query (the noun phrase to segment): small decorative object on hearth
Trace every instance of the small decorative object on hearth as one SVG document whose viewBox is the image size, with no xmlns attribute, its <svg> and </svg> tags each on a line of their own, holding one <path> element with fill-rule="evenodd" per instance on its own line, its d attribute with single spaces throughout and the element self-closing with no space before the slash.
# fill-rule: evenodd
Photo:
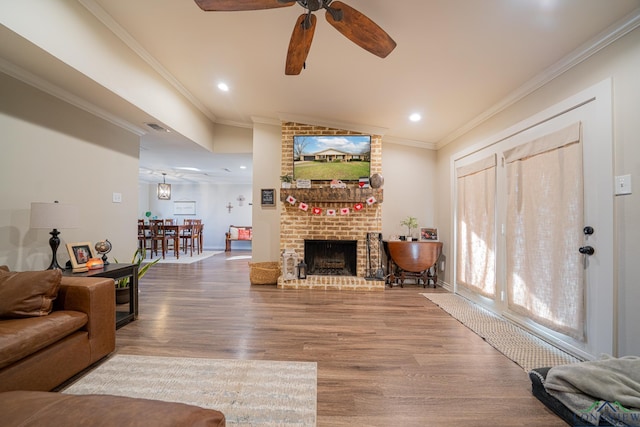
<svg viewBox="0 0 640 427">
<path fill-rule="evenodd" d="M 95 249 L 98 254 L 98 255 L 102 255 L 101 259 L 102 259 L 104 265 L 109 265 L 109 262 L 107 260 L 107 254 L 112 250 L 112 246 L 108 239 L 105 239 L 105 241 L 96 242 Z"/>
<path fill-rule="evenodd" d="M 282 254 L 283 276 L 284 280 L 293 280 L 297 278 L 296 269 L 298 257 L 297 253 L 292 249 L 286 248 Z"/>
<path fill-rule="evenodd" d="M 297 267 L 298 279 L 306 279 L 307 277 L 307 266 L 303 259 L 301 260 Z"/>
</svg>

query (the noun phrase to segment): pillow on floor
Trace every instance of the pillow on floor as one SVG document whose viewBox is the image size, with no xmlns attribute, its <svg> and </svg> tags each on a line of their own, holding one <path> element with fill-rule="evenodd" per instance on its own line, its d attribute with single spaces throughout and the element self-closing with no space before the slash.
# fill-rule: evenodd
<svg viewBox="0 0 640 427">
<path fill-rule="evenodd" d="M 57 296 L 61 281 L 62 273 L 59 269 L 40 271 L 18 272 L 10 272 L 4 269 L 0 269 L 0 318 L 16 318 L 46 316 L 52 311 L 53 301 Z"/>
</svg>

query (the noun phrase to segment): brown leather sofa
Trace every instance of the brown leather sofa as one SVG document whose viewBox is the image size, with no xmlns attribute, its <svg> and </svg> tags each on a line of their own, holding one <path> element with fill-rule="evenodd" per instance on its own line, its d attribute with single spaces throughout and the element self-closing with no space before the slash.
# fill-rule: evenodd
<svg viewBox="0 0 640 427">
<path fill-rule="evenodd" d="M 0 393 L 0 410 L 3 426 L 39 427 L 48 426 L 110 426 L 127 427 L 140 426 L 169 427 L 196 427 L 201 426 L 224 427 L 226 423 L 224 415 L 218 411 L 180 403 L 104 395 L 68 395 L 59 393 L 24 391 Z"/>
<path fill-rule="evenodd" d="M 15 390 L 31 390 L 48 391 L 53 389 L 110 353 L 115 349 L 115 296 L 113 279 L 99 278 L 63 277 L 54 274 L 53 278 L 58 280 L 55 287 L 56 295 L 49 295 L 50 313 L 46 310 L 31 316 L 21 315 L 0 317 L 0 392 Z M 6 305 L 8 285 L 0 283 L 1 305 Z M 22 283 L 14 283 L 14 291 L 28 285 Z M 8 271 L 5 267 L 0 269 L 0 276 L 7 277 Z M 48 290 L 49 294 L 53 294 L 53 290 Z"/>
</svg>

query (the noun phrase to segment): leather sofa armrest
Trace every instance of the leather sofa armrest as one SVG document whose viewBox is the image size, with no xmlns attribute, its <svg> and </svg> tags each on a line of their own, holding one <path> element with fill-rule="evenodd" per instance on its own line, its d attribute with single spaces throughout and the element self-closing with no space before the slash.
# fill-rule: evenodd
<svg viewBox="0 0 640 427">
<path fill-rule="evenodd" d="M 88 315 L 88 322 L 85 328 L 88 332 L 91 349 L 91 363 L 95 362 L 115 349 L 115 287 L 113 279 L 104 278 L 71 277 L 63 276 L 58 296 L 55 302 L 55 310 L 69 310 L 83 312 Z"/>
</svg>

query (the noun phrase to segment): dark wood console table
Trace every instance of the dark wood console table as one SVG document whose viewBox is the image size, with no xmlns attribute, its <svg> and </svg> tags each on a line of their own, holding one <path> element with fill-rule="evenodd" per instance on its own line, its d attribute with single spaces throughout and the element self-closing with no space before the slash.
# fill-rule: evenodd
<svg viewBox="0 0 640 427">
<path fill-rule="evenodd" d="M 418 285 L 421 281 L 425 289 L 431 281 L 435 289 L 437 281 L 437 261 L 441 254 L 442 250 L 442 242 L 425 241 L 385 241 L 384 246 L 387 257 L 389 278 L 388 283 L 392 288 L 395 282 L 403 287 L 404 281 L 408 278 L 414 278 Z"/>
<path fill-rule="evenodd" d="M 110 278 L 116 280 L 123 278 L 130 277 L 130 283 L 129 290 L 130 296 L 128 309 L 122 310 L 116 307 L 116 329 L 117 329 L 136 319 L 138 315 L 138 264 L 116 264 L 110 263 L 103 268 L 80 273 L 74 273 L 70 270 L 63 270 L 63 275 L 73 277 L 97 277 Z M 115 286 L 114 288 L 114 299 L 115 297 Z"/>
</svg>

